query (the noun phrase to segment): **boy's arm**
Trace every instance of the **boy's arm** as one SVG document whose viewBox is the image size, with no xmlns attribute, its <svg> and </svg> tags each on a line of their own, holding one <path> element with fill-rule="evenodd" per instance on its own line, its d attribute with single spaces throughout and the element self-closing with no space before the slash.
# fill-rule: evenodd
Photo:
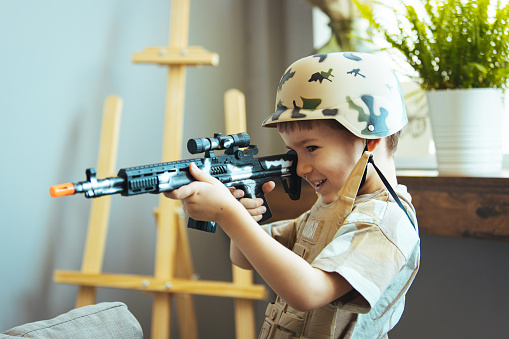
<svg viewBox="0 0 509 339">
<path fill-rule="evenodd" d="M 250 214 L 222 183 L 191 165 L 190 171 L 197 181 L 165 195 L 171 198 L 182 200 L 184 211 L 191 217 L 198 220 L 208 220 L 217 222 L 252 266 L 276 293 L 282 297 L 288 304 L 297 309 L 303 311 L 311 310 L 329 303 L 350 291 L 353 287 L 342 277 L 336 273 L 328 273 L 312 267 L 309 263 L 268 235 L 257 223 Z"/>
<path fill-rule="evenodd" d="M 259 198 L 257 199 L 241 198 L 244 196 L 244 192 L 241 190 L 235 189 L 231 192 L 236 198 L 240 198 L 240 202 L 253 218 L 257 222 L 262 219 L 262 215 L 266 212 L 266 208 L 263 205 L 263 199 Z M 251 270 L 254 268 L 235 244 L 233 240 L 231 240 L 230 247 L 230 258 L 233 264 L 241 268 Z M 275 184 L 272 180 L 262 185 L 262 190 L 264 194 L 268 194 L 275 188 Z"/>
<path fill-rule="evenodd" d="M 248 260 L 235 244 L 233 240 L 231 240 L 230 243 L 230 259 L 233 264 L 241 268 L 248 270 L 252 270 L 254 269 L 250 262 Z"/>
</svg>

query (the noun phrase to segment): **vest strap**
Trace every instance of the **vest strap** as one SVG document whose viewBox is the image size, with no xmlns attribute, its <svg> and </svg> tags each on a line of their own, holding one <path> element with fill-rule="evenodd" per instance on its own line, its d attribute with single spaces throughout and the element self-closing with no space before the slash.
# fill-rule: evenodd
<svg viewBox="0 0 509 339">
<path fill-rule="evenodd" d="M 407 217 L 414 228 L 415 229 L 417 228 L 416 227 L 413 221 L 410 217 L 407 211 L 401 201 L 392 187 L 375 163 L 371 154 L 368 161 L 373 165 L 373 166 L 382 181 L 387 189 L 398 205 L 404 212 Z"/>
</svg>

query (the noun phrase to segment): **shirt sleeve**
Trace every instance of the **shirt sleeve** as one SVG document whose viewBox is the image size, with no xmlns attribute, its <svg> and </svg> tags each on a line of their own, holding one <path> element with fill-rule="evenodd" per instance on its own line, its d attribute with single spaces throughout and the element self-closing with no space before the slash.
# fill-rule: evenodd
<svg viewBox="0 0 509 339">
<path fill-rule="evenodd" d="M 301 225 L 303 220 L 305 221 L 309 213 L 307 212 L 300 216 L 296 219 L 279 221 L 264 225 L 261 226 L 268 234 L 284 246 L 290 249 L 292 249 L 295 244 L 298 231 L 299 225 Z"/>
<path fill-rule="evenodd" d="M 338 307 L 356 313 L 367 313 L 378 300 L 382 294 L 405 264 L 405 258 L 397 246 L 390 241 L 376 224 L 359 222 L 344 225 L 340 228 L 333 239 L 322 251 L 313 262 L 312 266 L 327 272 L 336 272 L 345 278 L 355 290 L 333 302 Z"/>
</svg>

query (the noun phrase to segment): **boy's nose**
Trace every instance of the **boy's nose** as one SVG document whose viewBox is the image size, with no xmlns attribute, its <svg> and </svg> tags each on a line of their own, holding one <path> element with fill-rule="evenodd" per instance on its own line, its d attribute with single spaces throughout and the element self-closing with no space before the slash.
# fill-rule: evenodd
<svg viewBox="0 0 509 339">
<path fill-rule="evenodd" d="M 303 178 L 304 178 L 309 174 L 312 172 L 312 166 L 308 163 L 299 159 L 298 163 L 297 164 L 297 175 Z"/>
</svg>

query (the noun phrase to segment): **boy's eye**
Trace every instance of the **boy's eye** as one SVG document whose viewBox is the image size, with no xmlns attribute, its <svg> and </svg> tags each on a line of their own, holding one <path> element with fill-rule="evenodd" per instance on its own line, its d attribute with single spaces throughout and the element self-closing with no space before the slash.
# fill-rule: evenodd
<svg viewBox="0 0 509 339">
<path fill-rule="evenodd" d="M 310 152 L 312 152 L 316 150 L 317 149 L 319 148 L 316 146 L 307 146 L 306 149 Z"/>
</svg>

